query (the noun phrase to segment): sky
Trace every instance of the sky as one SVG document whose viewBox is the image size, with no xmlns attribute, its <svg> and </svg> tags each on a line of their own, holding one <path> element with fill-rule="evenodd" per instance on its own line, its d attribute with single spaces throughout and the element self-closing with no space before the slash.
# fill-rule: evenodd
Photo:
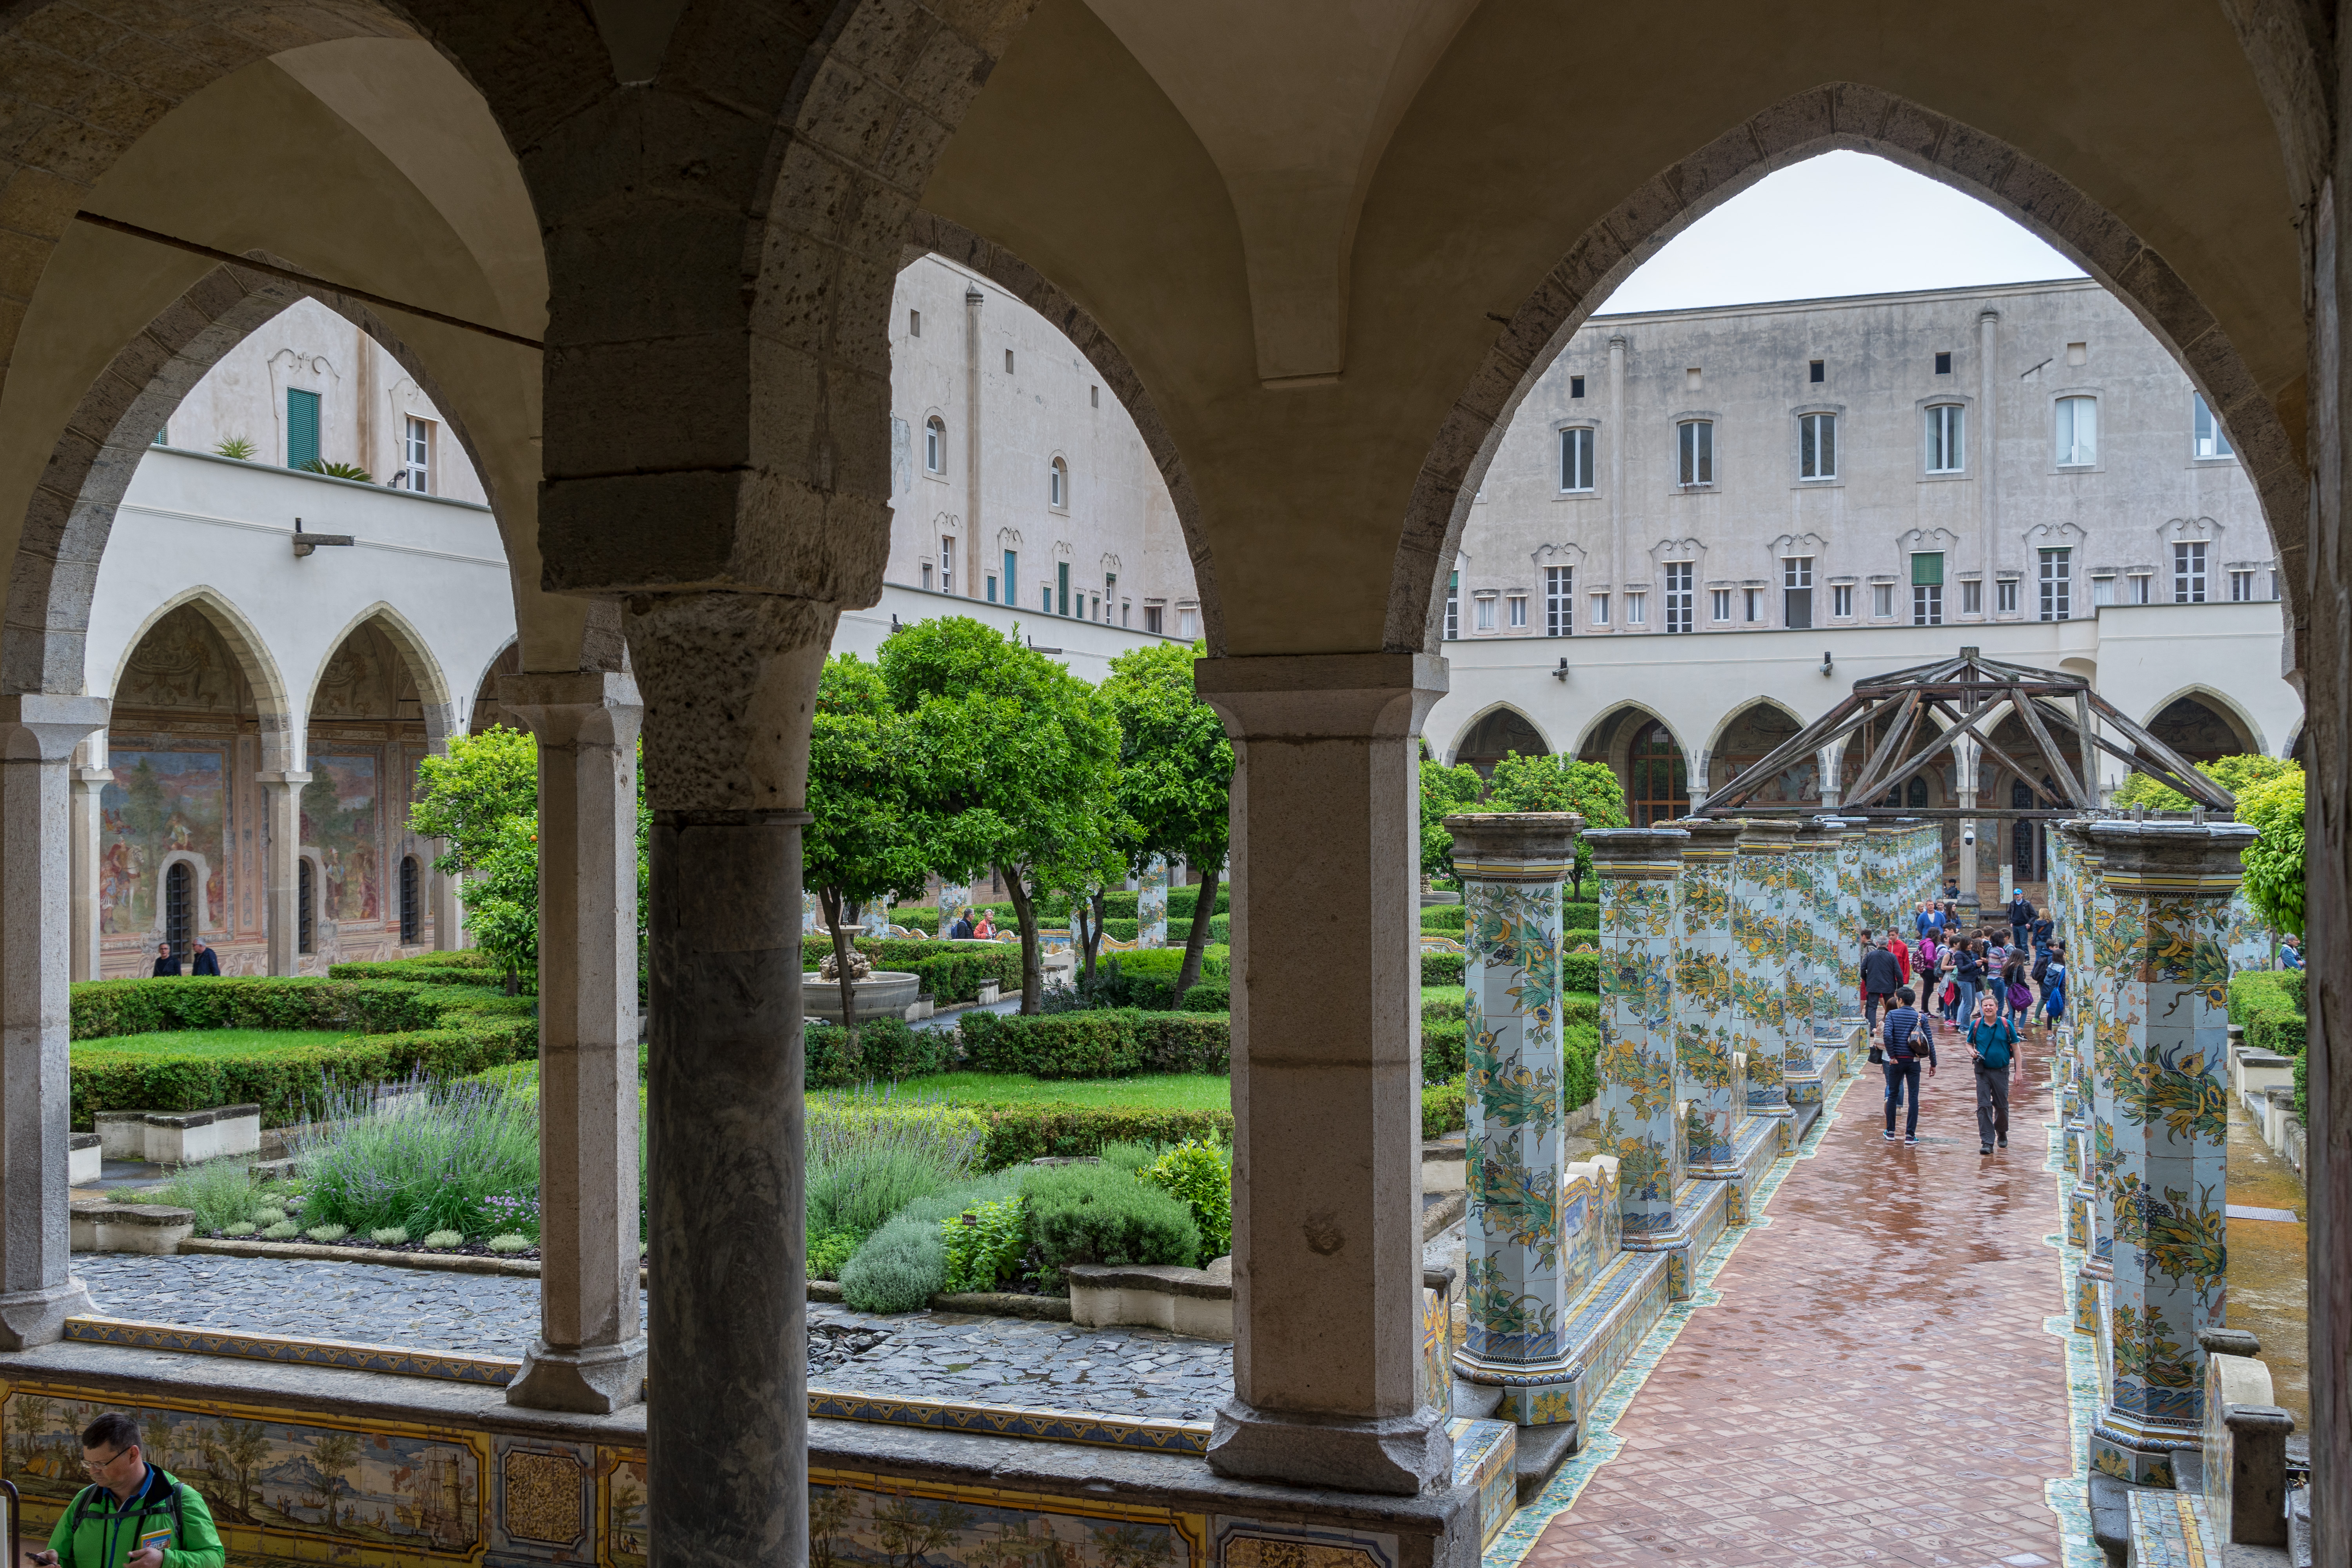
<svg viewBox="0 0 2352 1568">
<path fill-rule="evenodd" d="M 1868 154 L 1840 150 L 1774 173 L 1694 223 L 1633 274 L 1601 308 L 1602 313 L 1686 309 L 1807 298 L 2021 282 L 2084 276 L 2060 254 L 2002 215 L 1961 193 Z"/>
</svg>

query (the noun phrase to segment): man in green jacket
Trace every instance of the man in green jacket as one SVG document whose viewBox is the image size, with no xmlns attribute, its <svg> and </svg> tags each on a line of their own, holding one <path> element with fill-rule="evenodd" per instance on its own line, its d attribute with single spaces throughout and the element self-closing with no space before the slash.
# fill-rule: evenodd
<svg viewBox="0 0 2352 1568">
<path fill-rule="evenodd" d="M 35 1554 L 33 1561 L 48 1568 L 225 1568 L 226 1554 L 207 1506 L 199 1492 L 144 1461 L 138 1426 L 128 1415 L 111 1412 L 99 1415 L 81 1434 L 84 1469 L 92 1481 L 75 1497 L 52 1532 L 49 1550 Z"/>
</svg>

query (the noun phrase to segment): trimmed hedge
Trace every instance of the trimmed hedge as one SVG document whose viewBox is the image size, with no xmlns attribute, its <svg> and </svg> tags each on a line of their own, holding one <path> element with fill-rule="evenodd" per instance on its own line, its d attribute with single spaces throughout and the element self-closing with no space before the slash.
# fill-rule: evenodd
<svg viewBox="0 0 2352 1568">
<path fill-rule="evenodd" d="M 1203 981 L 1189 989 L 1181 1000 L 1180 1008 L 1183 1012 L 1230 1014 L 1230 980 Z"/>
<path fill-rule="evenodd" d="M 1458 1079 L 1451 1082 L 1424 1086 L 1421 1092 L 1422 1137 L 1426 1142 L 1466 1127 L 1466 1082 Z"/>
<path fill-rule="evenodd" d="M 1457 954 L 1424 952 L 1421 956 L 1421 981 L 1423 985 L 1462 986 L 1465 983 L 1465 956 Z"/>
<path fill-rule="evenodd" d="M 1018 943 L 860 938 L 852 944 L 879 969 L 916 973 L 921 992 L 943 1005 L 974 1001 L 983 983 L 994 979 L 1003 992 L 1018 993 L 1021 985 L 1021 949 Z M 824 936 L 804 937 L 803 960 L 803 974 L 812 974 L 833 952 L 831 938 Z"/>
<path fill-rule="evenodd" d="M 1042 1079 L 1123 1077 L 1141 1073 L 1227 1073 L 1230 1060 L 1230 1017 L 1223 1014 L 1108 1009 L 1025 1016 L 989 1013 L 967 1014 L 960 1025 L 967 1069 L 1023 1074 Z"/>
<path fill-rule="evenodd" d="M 345 1044 L 248 1059 L 77 1050 L 68 1068 L 73 1126 L 88 1131 L 99 1110 L 177 1111 L 242 1103 L 258 1104 L 268 1126 L 302 1121 L 333 1086 L 348 1087 L 409 1077 L 457 1078 L 537 1057 L 539 1032 L 534 999 L 504 996 L 489 986 L 461 987 L 443 982 L 237 976 L 114 980 L 76 984 L 71 990 L 70 1033 L 78 1041 L 164 1031 L 222 1029 L 351 1029 L 356 1037 Z"/>
<path fill-rule="evenodd" d="M 877 1080 L 894 1082 L 908 1078 L 950 1070 L 955 1066 L 953 1037 L 946 1031 L 915 1030 L 898 1017 L 861 1020 L 858 1030 L 859 1058 L 855 1071 L 845 1057 L 846 1034 L 838 1026 L 810 1021 L 804 1028 L 804 1086 L 810 1089 L 839 1088 Z"/>
<path fill-rule="evenodd" d="M 1460 934 L 1465 928 L 1467 910 L 1463 903 L 1425 906 L 1421 910 L 1420 930 L 1430 933 Z"/>
<path fill-rule="evenodd" d="M 1172 1145 L 1191 1137 L 1231 1145 L 1234 1123 L 1231 1110 L 1189 1110 L 1060 1105 L 1046 1103 L 983 1110 L 986 1125 L 977 1156 L 982 1169 L 995 1171 L 1045 1156 L 1072 1157 L 1098 1154 L 1105 1144 L 1131 1142 Z"/>
<path fill-rule="evenodd" d="M 2300 1058 L 2307 1043 L 2308 1020 L 2298 1000 L 2304 993 L 2305 974 L 2290 971 L 2252 971 L 2233 975 L 2230 983 L 2228 1016 L 2243 1028 L 2246 1043 L 2252 1047 Z"/>
</svg>

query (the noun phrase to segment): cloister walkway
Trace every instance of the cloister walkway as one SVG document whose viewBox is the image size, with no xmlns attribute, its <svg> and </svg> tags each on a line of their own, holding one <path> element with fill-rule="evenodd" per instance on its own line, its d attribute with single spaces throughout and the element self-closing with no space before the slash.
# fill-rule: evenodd
<svg viewBox="0 0 2352 1568">
<path fill-rule="evenodd" d="M 1589 1461 L 1557 1477 L 1538 1508 L 1575 1500 L 1541 1527 L 1524 1568 L 1728 1568 L 1859 1564 L 2027 1568 L 2067 1563 L 2049 1485 L 2075 1472 L 2063 1323 L 2059 1178 L 2050 1167 L 2048 1047 L 2033 1041 L 2017 1083 L 2011 1148 L 1981 1158 L 1966 1050 L 1939 1033 L 1943 1068 L 1926 1094 L 1917 1147 L 1881 1140 L 1882 1079 L 1865 1065 L 1808 1156 L 1790 1164 L 1759 1226 L 1742 1237 Z"/>
</svg>

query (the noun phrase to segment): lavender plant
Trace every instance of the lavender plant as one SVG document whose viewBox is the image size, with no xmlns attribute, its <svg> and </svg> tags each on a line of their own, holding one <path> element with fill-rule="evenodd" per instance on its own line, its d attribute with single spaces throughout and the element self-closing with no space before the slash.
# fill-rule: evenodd
<svg viewBox="0 0 2352 1568">
<path fill-rule="evenodd" d="M 393 1109 L 379 1114 L 370 1090 L 337 1091 L 310 1125 L 296 1150 L 305 1179 L 305 1224 L 340 1224 L 358 1232 L 397 1227 L 416 1235 L 453 1229 L 472 1237 L 498 1233 L 538 1235 L 539 1136 L 537 1098 L 485 1083 L 411 1081 Z"/>
</svg>

